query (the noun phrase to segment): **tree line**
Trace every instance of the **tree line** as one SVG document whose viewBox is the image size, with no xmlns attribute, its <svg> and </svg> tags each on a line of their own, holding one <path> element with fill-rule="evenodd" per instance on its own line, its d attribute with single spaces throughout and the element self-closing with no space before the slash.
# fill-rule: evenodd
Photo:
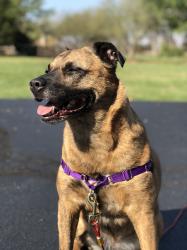
<svg viewBox="0 0 187 250">
<path fill-rule="evenodd" d="M 159 33 L 169 34 L 175 30 L 187 32 L 187 0 L 103 0 L 100 5 L 100 6 L 94 9 L 90 9 L 77 13 L 68 14 L 63 17 L 55 21 L 50 18 L 51 11 L 42 9 L 43 0 L 0 0 L 0 45 L 9 44 L 15 44 L 18 48 L 20 44 L 29 43 L 33 43 L 40 35 L 50 35 L 59 40 L 65 37 L 74 37 L 75 40 L 83 43 L 86 41 L 91 42 L 97 40 L 108 40 L 113 41 L 119 45 L 117 46 L 125 47 L 130 51 L 135 49 L 139 40 L 146 34 L 150 33 L 150 38 L 154 47 L 155 36 Z"/>
</svg>

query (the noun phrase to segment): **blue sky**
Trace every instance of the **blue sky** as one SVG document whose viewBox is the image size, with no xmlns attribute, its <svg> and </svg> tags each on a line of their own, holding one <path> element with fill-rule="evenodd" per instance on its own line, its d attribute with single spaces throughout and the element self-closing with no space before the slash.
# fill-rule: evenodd
<svg viewBox="0 0 187 250">
<path fill-rule="evenodd" d="M 58 12 L 59 14 L 62 10 L 63 13 L 74 12 L 81 11 L 81 10 L 89 8 L 98 6 L 102 1 L 103 0 L 44 0 L 44 7 L 48 8 L 52 8 Z"/>
</svg>

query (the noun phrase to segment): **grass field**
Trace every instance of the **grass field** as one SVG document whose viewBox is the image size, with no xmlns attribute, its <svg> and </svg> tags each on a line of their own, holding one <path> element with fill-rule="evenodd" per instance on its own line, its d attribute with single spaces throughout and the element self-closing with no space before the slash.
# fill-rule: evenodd
<svg viewBox="0 0 187 250">
<path fill-rule="evenodd" d="M 140 56 L 135 60 L 127 60 L 125 67 L 122 69 L 118 68 L 118 77 L 125 83 L 129 96 L 131 100 L 170 101 L 187 101 L 187 58 L 158 58 L 144 57 Z M 40 74 L 43 74 L 50 59 L 48 58 L 20 57 L 0 57 L 0 99 L 32 98 L 29 89 L 28 84 L 31 79 Z"/>
</svg>

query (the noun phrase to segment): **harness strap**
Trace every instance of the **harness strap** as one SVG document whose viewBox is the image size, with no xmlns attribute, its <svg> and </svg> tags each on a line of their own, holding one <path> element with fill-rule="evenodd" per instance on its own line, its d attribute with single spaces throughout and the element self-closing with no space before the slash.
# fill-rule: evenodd
<svg viewBox="0 0 187 250">
<path fill-rule="evenodd" d="M 73 177 L 75 179 L 80 181 L 84 181 L 84 182 L 88 187 L 88 188 L 92 190 L 97 190 L 95 189 L 100 188 L 108 185 L 112 183 L 116 183 L 124 181 L 128 181 L 135 177 L 136 176 L 141 174 L 145 172 L 152 171 L 153 165 L 151 160 L 145 164 L 141 166 L 138 166 L 128 170 L 124 170 L 124 171 L 105 176 L 101 175 L 96 178 L 74 171 L 67 165 L 63 159 L 61 161 L 61 165 L 65 174 L 66 174 Z"/>
</svg>

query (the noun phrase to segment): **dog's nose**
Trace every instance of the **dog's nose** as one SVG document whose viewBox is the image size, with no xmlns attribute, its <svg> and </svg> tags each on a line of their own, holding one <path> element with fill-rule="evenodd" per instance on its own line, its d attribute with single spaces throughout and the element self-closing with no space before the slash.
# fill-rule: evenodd
<svg viewBox="0 0 187 250">
<path fill-rule="evenodd" d="M 43 89 L 46 85 L 46 81 L 44 79 L 40 78 L 36 79 L 34 79 L 30 81 L 30 86 L 32 90 L 39 91 Z"/>
</svg>

